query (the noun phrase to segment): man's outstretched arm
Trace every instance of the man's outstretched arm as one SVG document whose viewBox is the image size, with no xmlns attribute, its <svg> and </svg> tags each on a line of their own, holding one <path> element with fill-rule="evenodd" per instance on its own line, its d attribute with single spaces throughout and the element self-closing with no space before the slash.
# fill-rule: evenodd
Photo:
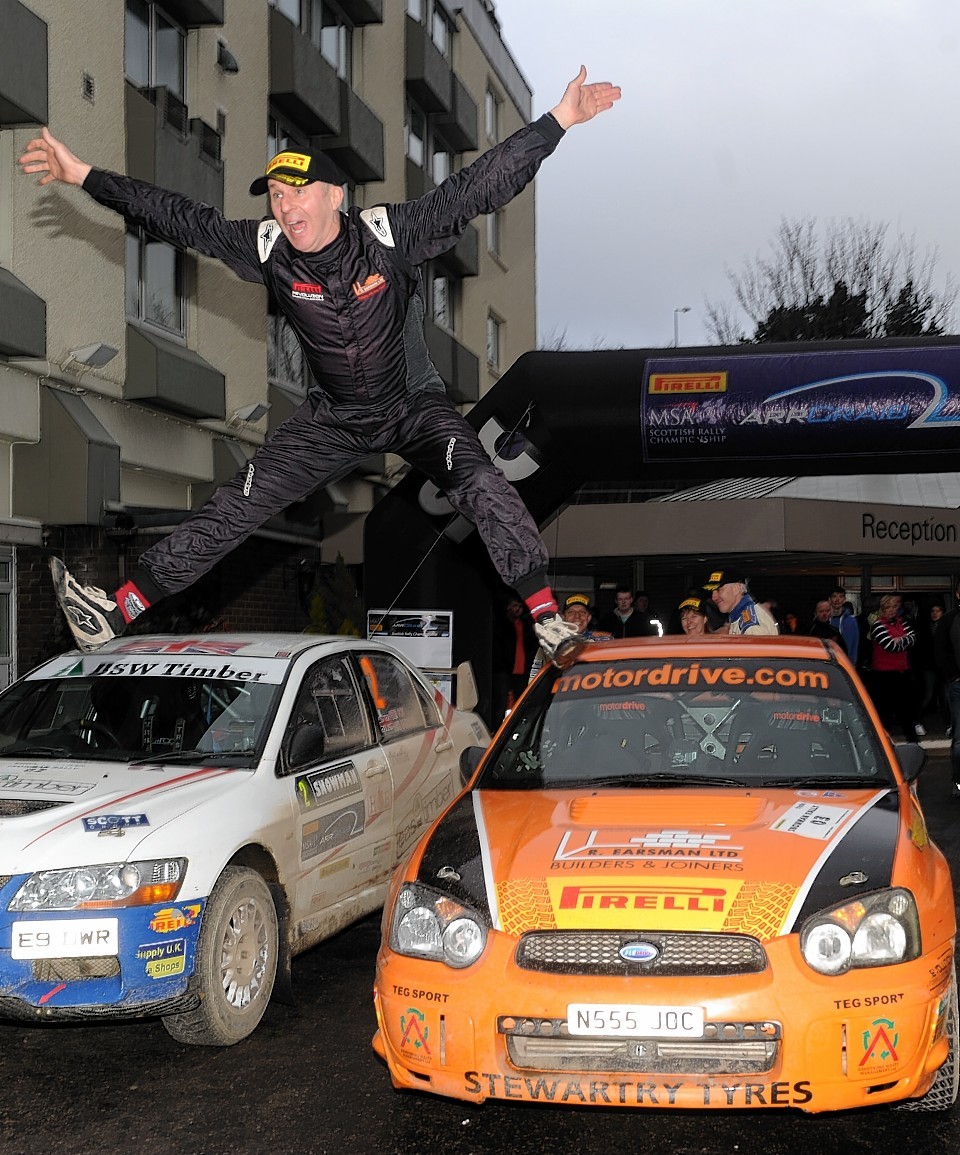
<svg viewBox="0 0 960 1155">
<path fill-rule="evenodd" d="M 51 134 L 47 128 L 43 126 L 40 136 L 30 141 L 19 161 L 22 171 L 28 175 L 38 173 L 42 174 L 37 182 L 42 186 L 49 184 L 55 181 L 81 186 L 91 170 L 92 166 L 82 161 L 61 142 Z"/>
<path fill-rule="evenodd" d="M 576 124 L 587 122 L 600 113 L 611 108 L 614 102 L 620 99 L 621 91 L 619 87 L 607 82 L 586 83 L 587 72 L 586 67 L 582 65 L 577 76 L 568 85 L 559 104 L 551 110 L 551 114 L 565 131 Z"/>
</svg>

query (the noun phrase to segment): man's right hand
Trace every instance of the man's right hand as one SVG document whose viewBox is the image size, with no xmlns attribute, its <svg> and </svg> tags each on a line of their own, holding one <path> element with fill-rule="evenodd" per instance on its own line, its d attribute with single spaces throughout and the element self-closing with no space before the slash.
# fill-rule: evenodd
<svg viewBox="0 0 960 1155">
<path fill-rule="evenodd" d="M 41 136 L 30 141 L 19 161 L 22 171 L 26 174 L 42 173 L 38 182 L 41 186 L 57 181 L 75 185 L 82 185 L 92 167 L 79 159 L 61 142 L 52 136 L 47 127 L 42 127 Z"/>
</svg>

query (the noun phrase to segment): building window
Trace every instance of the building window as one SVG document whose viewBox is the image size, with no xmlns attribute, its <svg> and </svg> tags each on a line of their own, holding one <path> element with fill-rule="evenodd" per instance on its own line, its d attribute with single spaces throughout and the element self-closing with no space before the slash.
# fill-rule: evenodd
<svg viewBox="0 0 960 1155">
<path fill-rule="evenodd" d="M 435 183 L 439 184 L 454 171 L 454 154 L 435 143 L 432 158 L 432 176 Z"/>
<path fill-rule="evenodd" d="M 408 15 L 417 22 L 422 23 L 424 18 L 424 6 L 425 0 L 406 0 L 406 10 Z"/>
<path fill-rule="evenodd" d="M 499 257 L 502 253 L 503 210 L 498 210 L 486 216 L 487 245 L 488 252 Z"/>
<path fill-rule="evenodd" d="M 310 383 L 310 374 L 301 346 L 296 336 L 284 317 L 278 310 L 271 309 L 268 319 L 268 377 L 271 383 L 283 386 L 298 393 L 305 393 Z"/>
<path fill-rule="evenodd" d="M 406 142 L 406 156 L 419 167 L 423 167 L 426 130 L 426 121 L 423 112 L 413 103 L 408 102 L 405 130 Z"/>
<path fill-rule="evenodd" d="M 308 147 L 307 137 L 300 133 L 272 114 L 268 119 L 267 146 L 267 159 L 270 159 L 282 150 Z"/>
<path fill-rule="evenodd" d="M 185 101 L 186 51 L 186 31 L 166 14 L 161 7 L 147 0 L 127 0 L 125 12 L 124 62 L 126 77 L 137 87 L 164 87 L 181 99 Z"/>
<path fill-rule="evenodd" d="M 431 36 L 434 44 L 443 57 L 450 61 L 453 36 L 453 28 L 446 14 L 437 3 L 434 2 L 431 21 Z"/>
<path fill-rule="evenodd" d="M 485 114 L 485 131 L 487 139 L 492 143 L 498 142 L 500 138 L 500 108 L 501 100 L 498 94 L 492 88 L 488 87 L 485 94 L 484 110 Z"/>
<path fill-rule="evenodd" d="M 500 370 L 502 351 L 504 323 L 492 312 L 488 312 L 487 319 L 486 356 L 488 367 L 495 370 Z"/>
<path fill-rule="evenodd" d="M 335 5 L 326 0 L 312 0 L 311 17 L 311 38 L 323 57 L 336 71 L 340 78 L 349 82 L 352 74 L 352 27 Z"/>
<path fill-rule="evenodd" d="M 183 254 L 179 249 L 144 232 L 139 228 L 126 231 L 126 314 L 129 320 L 157 327 L 167 333 L 183 337 L 185 333 L 185 307 L 183 283 Z"/>
<path fill-rule="evenodd" d="M 433 276 L 431 282 L 431 294 L 430 307 L 431 317 L 436 325 L 451 333 L 455 333 L 458 309 L 459 281 L 447 275 L 438 273 Z"/>
<path fill-rule="evenodd" d="M 302 19 L 301 0 L 269 0 L 270 6 L 274 7 L 299 28 L 302 24 Z"/>
</svg>

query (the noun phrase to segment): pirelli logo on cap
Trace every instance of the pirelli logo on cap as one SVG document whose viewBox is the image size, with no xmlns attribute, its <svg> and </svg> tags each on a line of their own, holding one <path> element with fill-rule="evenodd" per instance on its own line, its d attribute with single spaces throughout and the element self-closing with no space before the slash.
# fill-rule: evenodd
<svg viewBox="0 0 960 1155">
<path fill-rule="evenodd" d="M 722 393 L 727 391 L 727 372 L 717 372 L 715 373 L 673 373 L 651 374 L 648 384 L 648 393 L 657 395 L 676 394 L 689 394 Z"/>
<path fill-rule="evenodd" d="M 267 177 L 277 168 L 293 169 L 306 173 L 310 164 L 310 157 L 296 152 L 282 152 L 275 156 L 268 165 L 266 172 Z"/>
</svg>

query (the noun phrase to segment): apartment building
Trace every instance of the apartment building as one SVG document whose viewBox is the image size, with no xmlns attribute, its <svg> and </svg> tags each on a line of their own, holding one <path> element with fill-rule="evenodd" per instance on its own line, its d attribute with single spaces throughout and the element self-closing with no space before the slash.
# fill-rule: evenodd
<svg viewBox="0 0 960 1155">
<path fill-rule="evenodd" d="M 418 196 L 531 118 L 531 92 L 500 36 L 493 0 L 46 0 L 0 0 L 0 435 L 0 686 L 67 642 L 46 577 L 46 556 L 57 551 L 82 578 L 113 588 L 141 551 L 202 504 L 214 487 L 243 468 L 265 436 L 301 403 L 309 382 L 300 351 L 261 287 L 242 282 L 224 267 L 132 228 L 73 187 L 38 185 L 20 173 L 15 159 L 43 123 L 89 163 L 156 182 L 238 217 L 262 216 L 266 207 L 247 192 L 269 156 L 286 145 L 309 144 L 329 151 L 347 177 L 347 202 L 363 207 Z M 466 409 L 535 341 L 534 193 L 530 188 L 501 212 L 475 223 L 455 248 L 424 269 L 428 344 L 451 397 Z M 182 617 L 197 629 L 218 622 L 233 628 L 304 629 L 308 591 L 318 567 L 337 558 L 360 564 L 363 517 L 403 468 L 398 461 L 381 456 L 275 519 L 192 590 Z"/>
</svg>

